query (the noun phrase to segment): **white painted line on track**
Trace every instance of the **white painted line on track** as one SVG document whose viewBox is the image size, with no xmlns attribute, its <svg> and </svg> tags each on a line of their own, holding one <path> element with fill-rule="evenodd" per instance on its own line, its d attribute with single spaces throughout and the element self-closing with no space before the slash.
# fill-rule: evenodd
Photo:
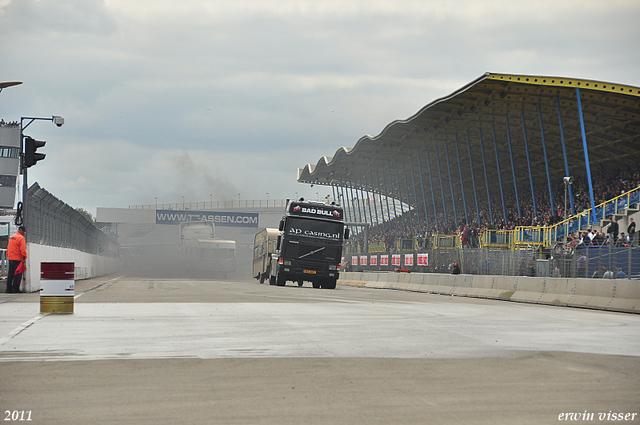
<svg viewBox="0 0 640 425">
<path fill-rule="evenodd" d="M 95 286 L 79 294 L 74 296 L 74 300 L 78 299 L 80 297 L 85 294 L 93 291 L 109 283 L 115 282 L 116 281 L 124 277 L 126 275 L 122 275 L 120 276 L 109 280 Z"/>
<path fill-rule="evenodd" d="M 8 341 L 12 338 L 19 334 L 26 329 L 42 318 L 50 314 L 51 313 L 42 313 L 37 316 L 25 322 L 16 328 L 0 340 L 0 345 L 1 345 Z"/>
<path fill-rule="evenodd" d="M 0 339 L 0 345 L 2 345 L 28 328 L 42 318 L 47 316 L 52 313 L 40 313 L 40 314 L 29 320 L 23 323 L 10 332 L 5 336 Z M 74 300 L 78 298 L 87 293 L 97 289 L 108 283 L 116 281 L 124 276 L 123 275 L 107 281 L 106 281 L 91 288 L 79 294 L 74 296 Z"/>
</svg>

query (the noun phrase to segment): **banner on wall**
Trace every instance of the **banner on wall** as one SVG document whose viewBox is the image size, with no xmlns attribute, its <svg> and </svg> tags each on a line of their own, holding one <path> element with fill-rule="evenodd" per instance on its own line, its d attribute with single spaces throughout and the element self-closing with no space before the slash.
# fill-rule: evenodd
<svg viewBox="0 0 640 425">
<path fill-rule="evenodd" d="M 400 266 L 401 264 L 401 254 L 392 254 L 392 266 Z"/>
<path fill-rule="evenodd" d="M 417 265 L 420 266 L 428 266 L 428 253 L 418 253 L 417 256 Z"/>
<path fill-rule="evenodd" d="M 160 224 L 177 225 L 183 222 L 206 221 L 213 221 L 216 226 L 245 227 L 258 227 L 258 213 L 229 212 L 211 211 L 184 211 L 162 210 L 156 210 L 156 224 Z"/>
<path fill-rule="evenodd" d="M 389 258 L 388 254 L 381 254 L 380 259 L 380 265 L 383 266 L 388 266 L 389 264 Z"/>
<path fill-rule="evenodd" d="M 413 266 L 414 262 L 414 258 L 413 254 L 405 254 L 404 257 L 404 265 L 407 266 Z"/>
</svg>

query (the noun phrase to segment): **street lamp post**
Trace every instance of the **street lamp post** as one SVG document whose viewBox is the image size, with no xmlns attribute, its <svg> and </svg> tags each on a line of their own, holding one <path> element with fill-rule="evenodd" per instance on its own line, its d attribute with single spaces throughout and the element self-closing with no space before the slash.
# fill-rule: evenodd
<svg viewBox="0 0 640 425">
<path fill-rule="evenodd" d="M 573 180 L 572 176 L 568 176 L 563 178 L 564 185 L 565 189 L 564 200 L 564 234 L 564 244 L 566 247 L 567 239 L 568 228 L 567 217 L 567 196 L 568 186 L 572 184 Z"/>
<path fill-rule="evenodd" d="M 26 227 L 26 215 L 27 207 L 26 209 L 27 201 L 26 192 L 28 188 L 27 177 L 27 167 L 25 167 L 25 163 L 24 135 L 24 130 L 36 120 L 51 121 L 59 127 L 61 127 L 64 123 L 64 118 L 57 116 L 52 116 L 51 118 L 35 117 L 21 117 L 20 128 L 20 146 L 21 170 L 23 175 L 22 184 L 23 188 L 22 207 L 22 225 Z M 26 125 L 24 121 L 28 121 Z"/>
<path fill-rule="evenodd" d="M 267 208 L 269 205 L 268 206 L 269 203 L 269 194 L 270 193 L 266 192 L 267 198 Z"/>
</svg>

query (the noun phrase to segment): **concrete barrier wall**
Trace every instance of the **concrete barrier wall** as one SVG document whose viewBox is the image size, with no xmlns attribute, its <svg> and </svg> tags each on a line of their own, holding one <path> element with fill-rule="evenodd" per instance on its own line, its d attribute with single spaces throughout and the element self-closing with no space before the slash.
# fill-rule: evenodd
<svg viewBox="0 0 640 425">
<path fill-rule="evenodd" d="M 421 273 L 365 272 L 341 272 L 338 283 L 363 286 L 381 289 L 391 289 L 447 295 L 494 299 L 519 302 L 598 309 L 623 312 L 640 313 L 640 281 L 619 279 L 550 278 L 538 277 L 460 275 Z"/>
<path fill-rule="evenodd" d="M 35 292 L 40 290 L 40 266 L 42 262 L 73 262 L 75 265 L 75 280 L 81 280 L 117 272 L 122 270 L 122 262 L 117 258 L 94 255 L 67 248 L 54 247 L 28 243 L 27 246 L 27 270 L 24 275 L 23 290 L 30 292 Z"/>
</svg>

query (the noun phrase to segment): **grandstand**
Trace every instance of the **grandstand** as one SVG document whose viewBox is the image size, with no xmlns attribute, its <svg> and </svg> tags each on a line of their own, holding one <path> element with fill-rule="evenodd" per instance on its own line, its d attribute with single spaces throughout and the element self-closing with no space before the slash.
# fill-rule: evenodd
<svg viewBox="0 0 640 425">
<path fill-rule="evenodd" d="M 397 249 L 398 241 L 419 235 L 436 241 L 435 235 L 449 235 L 454 238 L 452 246 L 463 246 L 463 241 L 454 239 L 467 227 L 475 233 L 475 245 L 495 249 L 531 249 L 549 254 L 561 242 L 580 238 L 580 232 L 590 230 L 602 231 L 612 218 L 620 220 L 620 231 L 626 231 L 629 216 L 636 212 L 640 194 L 640 169 L 637 164 L 640 153 L 640 88 L 621 84 L 573 78 L 486 73 L 453 93 L 428 104 L 406 120 L 392 121 L 378 136 L 363 136 L 352 148 L 342 147 L 331 157 L 322 157 L 315 165 L 309 164 L 298 170 L 298 182 L 332 186 L 335 196 L 344 196 L 354 215 L 370 223 L 375 237 L 387 241 L 387 250 Z M 370 207 L 354 200 L 358 191 L 409 206 L 410 212 L 378 222 L 379 214 L 369 212 Z M 386 209 L 386 203 L 380 202 L 376 205 Z"/>
</svg>

